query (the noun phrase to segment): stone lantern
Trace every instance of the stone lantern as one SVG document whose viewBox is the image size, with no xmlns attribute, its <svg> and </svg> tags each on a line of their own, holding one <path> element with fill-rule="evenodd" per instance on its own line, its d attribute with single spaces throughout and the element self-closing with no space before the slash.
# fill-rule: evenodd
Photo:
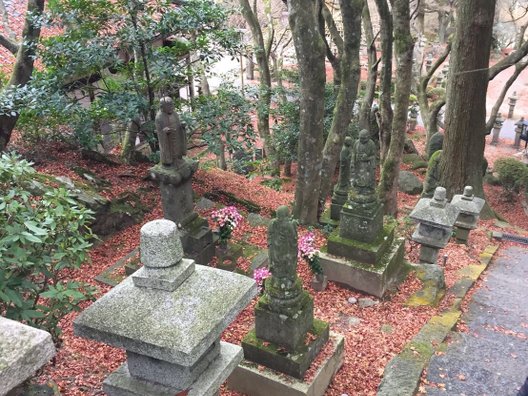
<svg viewBox="0 0 528 396">
<path fill-rule="evenodd" d="M 520 117 L 522 118 L 515 124 L 515 133 L 514 148 L 520 148 L 520 143 L 521 139 L 520 138 L 524 128 L 525 128 L 525 122 L 524 117 Z"/>
<path fill-rule="evenodd" d="M 484 199 L 474 196 L 473 191 L 473 187 L 469 186 L 465 186 L 463 194 L 455 195 L 452 199 L 451 204 L 458 208 L 460 211 L 455 225 L 457 242 L 465 243 L 467 242 L 470 230 L 475 229 L 476 228 L 480 213 L 485 203 Z"/>
<path fill-rule="evenodd" d="M 518 99 L 516 91 L 514 91 L 512 95 L 508 98 L 509 100 L 508 104 L 509 106 L 508 118 L 513 118 L 515 106 Z"/>
<path fill-rule="evenodd" d="M 449 203 L 446 198 L 446 190 L 442 187 L 437 187 L 432 198 L 421 198 L 409 217 L 419 224 L 412 236 L 413 240 L 421 244 L 420 256 L 421 263 L 436 264 L 439 250 L 447 245 L 452 233 L 452 229 L 457 219 L 459 212 L 458 208 Z"/>
<path fill-rule="evenodd" d="M 495 144 L 494 145 L 498 144 L 499 140 L 499 136 L 504 120 L 501 113 L 498 113 L 495 119 L 495 121 L 493 127 L 493 132 L 491 144 Z"/>
</svg>

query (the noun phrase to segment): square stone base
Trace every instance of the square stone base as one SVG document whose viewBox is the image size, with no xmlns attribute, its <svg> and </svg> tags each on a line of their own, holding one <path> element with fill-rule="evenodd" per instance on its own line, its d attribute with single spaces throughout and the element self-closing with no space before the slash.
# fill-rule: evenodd
<svg viewBox="0 0 528 396">
<path fill-rule="evenodd" d="M 197 214 L 193 212 L 186 219 L 182 224 L 181 237 L 182 243 L 186 257 L 195 260 L 197 264 L 208 265 L 215 254 L 215 239 L 216 239 L 208 225 L 207 220 L 198 216 Z"/>
<path fill-rule="evenodd" d="M 301 346 L 295 352 L 289 353 L 279 345 L 257 338 L 254 328 L 247 334 L 242 341 L 242 347 L 244 351 L 244 358 L 254 363 L 260 364 L 272 369 L 296 378 L 302 379 L 306 371 L 328 340 L 329 336 L 329 324 L 318 319 L 314 319 L 314 324 L 310 331 L 311 339 L 308 343 Z"/>
<path fill-rule="evenodd" d="M 334 281 L 349 287 L 372 295 L 381 298 L 389 288 L 399 283 L 405 274 L 405 268 L 403 264 L 404 244 L 404 238 L 397 238 L 392 243 L 385 255 L 375 264 L 369 264 L 340 257 L 336 257 L 320 251 L 320 263 L 326 276 L 329 280 Z"/>
<path fill-rule="evenodd" d="M 143 267 L 137 270 L 132 276 L 135 287 L 144 287 L 172 292 L 184 282 L 193 272 L 195 268 L 195 264 L 193 260 L 183 258 L 181 262 L 171 267 L 157 268 L 151 268 Z"/>
<path fill-rule="evenodd" d="M 324 394 L 332 379 L 342 365 L 344 358 L 344 336 L 334 333 L 330 333 L 330 340 L 333 344 L 333 350 L 330 356 L 323 361 L 314 376 L 310 381 L 305 381 L 291 377 L 267 368 L 263 370 L 259 369 L 258 365 L 245 360 L 238 366 L 228 380 L 228 388 L 250 396 L 319 396 Z"/>
<path fill-rule="evenodd" d="M 383 205 L 377 201 L 363 205 L 349 201 L 343 206 L 340 218 L 340 223 L 338 231 L 340 237 L 347 239 L 355 240 L 368 243 L 371 243 L 377 239 L 383 227 Z"/>
<path fill-rule="evenodd" d="M 396 225 L 393 221 L 384 225 L 383 230 L 373 242 L 368 243 L 341 237 L 338 229 L 331 233 L 328 239 L 327 249 L 328 253 L 334 256 L 342 257 L 368 264 L 377 264 L 388 251 L 394 239 L 394 234 Z"/>
<path fill-rule="evenodd" d="M 277 344 L 289 351 L 297 350 L 297 348 L 304 345 L 306 334 L 313 326 L 313 299 L 306 291 L 302 291 L 303 295 L 299 305 L 296 309 L 295 314 L 291 317 L 287 315 L 271 311 L 267 303 L 267 296 L 265 295 L 259 299 L 259 301 L 255 307 L 255 326 L 256 336 L 261 339 L 267 341 Z"/>
<path fill-rule="evenodd" d="M 219 355 L 207 368 L 191 386 L 185 394 L 189 396 L 211 396 L 216 394 L 223 383 L 241 361 L 243 357 L 242 348 L 232 344 L 221 342 Z M 146 381 L 133 377 L 129 374 L 127 365 L 125 362 L 121 367 L 106 378 L 103 384 L 103 390 L 109 396 L 174 396 L 188 389 L 177 389 Z"/>
</svg>

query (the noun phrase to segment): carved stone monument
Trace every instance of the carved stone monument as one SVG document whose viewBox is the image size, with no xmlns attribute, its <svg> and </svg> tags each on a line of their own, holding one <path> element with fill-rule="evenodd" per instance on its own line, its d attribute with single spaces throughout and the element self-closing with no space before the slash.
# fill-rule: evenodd
<svg viewBox="0 0 528 396">
<path fill-rule="evenodd" d="M 76 335 L 106 343 L 126 350 L 127 361 L 104 380 L 103 389 L 108 396 L 172 396 L 182 394 L 193 396 L 214 395 L 243 357 L 242 347 L 220 341 L 221 334 L 229 324 L 245 307 L 257 293 L 255 282 L 244 276 L 200 265 L 196 266 L 193 260 L 183 258 L 183 252 L 176 223 L 165 219 L 148 222 L 141 229 L 140 245 L 142 268 L 126 279 L 80 314 L 74 322 L 74 331 Z"/>
<path fill-rule="evenodd" d="M 469 186 L 465 186 L 463 194 L 457 194 L 452 199 L 450 203 L 459 209 L 459 215 L 455 224 L 456 236 L 457 242 L 463 243 L 467 243 L 470 231 L 476 228 L 479 218 L 480 213 L 485 203 L 484 199 L 474 196 L 473 191 L 473 187 Z"/>
<path fill-rule="evenodd" d="M 515 124 L 515 131 L 514 148 L 520 148 L 521 136 L 523 129 L 526 127 L 524 117 L 520 117 L 522 118 Z"/>
<path fill-rule="evenodd" d="M 515 90 L 512 95 L 507 99 L 509 99 L 508 106 L 509 104 L 508 118 L 513 118 L 514 114 L 514 110 L 516 105 L 517 99 L 518 101 L 517 93 Z"/>
<path fill-rule="evenodd" d="M 333 192 L 330 211 L 330 218 L 333 220 L 339 221 L 342 207 L 346 201 L 350 187 L 351 167 L 351 158 L 352 156 L 351 147 L 354 141 L 351 137 L 346 137 L 340 155 L 340 162 L 338 183 L 336 185 Z"/>
<path fill-rule="evenodd" d="M 354 175 L 346 203 L 343 205 L 339 227 L 328 237 L 327 253 L 320 252 L 320 261 L 327 279 L 342 283 L 351 287 L 379 297 L 383 296 L 388 287 L 399 281 L 402 275 L 403 247 L 403 239 L 395 238 L 395 222 L 389 222 L 384 225 L 383 206 L 376 195 L 376 157 L 377 151 L 375 143 L 370 139 L 367 130 L 362 130 L 359 135 L 359 139 L 354 143 L 351 162 L 354 170 Z"/>
<path fill-rule="evenodd" d="M 495 119 L 492 132 L 492 139 L 491 144 L 496 145 L 499 143 L 499 138 L 500 132 L 504 122 L 504 120 L 501 113 L 498 113 Z"/>
<path fill-rule="evenodd" d="M 172 98 L 165 97 L 160 100 L 160 107 L 155 120 L 160 149 L 160 163 L 150 170 L 151 177 L 159 182 L 163 209 L 164 217 L 178 224 L 182 231 L 181 237 L 185 254 L 199 263 L 207 265 L 215 253 L 212 232 L 209 227 L 207 220 L 200 217 L 193 209 L 192 176 L 198 168 L 198 162 L 185 158 L 187 152 L 185 131 L 174 108 Z"/>
<path fill-rule="evenodd" d="M 299 388 L 310 389 L 318 389 L 320 394 L 329 384 L 332 376 L 342 364 L 343 337 L 333 334 L 334 354 L 323 363 L 325 375 L 316 375 L 314 380 L 309 383 L 304 383 L 303 378 L 304 374 L 329 339 L 329 324 L 313 317 L 313 298 L 303 289 L 301 281 L 297 275 L 297 224 L 291 218 L 287 206 L 282 206 L 277 209 L 277 216 L 270 224 L 268 231 L 268 240 L 271 277 L 265 280 L 265 294 L 259 299 L 255 308 L 255 328 L 246 335 L 242 342 L 245 360 L 232 375 L 227 383 L 230 388 L 251 395 L 279 394 L 284 395 L 313 394 L 300 392 Z M 270 369 L 267 373 L 253 368 L 255 364 L 264 366 Z M 283 379 L 276 375 L 270 375 L 271 370 L 291 376 Z"/>
</svg>

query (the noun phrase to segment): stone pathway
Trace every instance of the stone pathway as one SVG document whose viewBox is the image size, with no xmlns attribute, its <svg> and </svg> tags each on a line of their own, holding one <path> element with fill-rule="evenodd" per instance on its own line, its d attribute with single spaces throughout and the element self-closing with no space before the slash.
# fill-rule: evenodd
<svg viewBox="0 0 528 396">
<path fill-rule="evenodd" d="M 500 252 L 489 266 L 486 275 L 486 283 L 474 294 L 467 313 L 462 317 L 468 327 L 468 333 L 453 333 L 452 340 L 444 355 L 434 355 L 430 362 L 427 375 L 427 381 L 437 386 L 426 386 L 427 395 L 454 395 L 475 396 L 516 395 L 528 374 L 528 250 L 520 247 L 513 247 Z"/>
</svg>

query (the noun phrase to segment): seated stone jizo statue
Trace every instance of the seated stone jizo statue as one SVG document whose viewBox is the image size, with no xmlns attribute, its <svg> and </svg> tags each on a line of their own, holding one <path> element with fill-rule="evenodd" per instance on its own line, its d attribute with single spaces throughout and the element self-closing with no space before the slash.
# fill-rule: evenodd
<svg viewBox="0 0 528 396">
<path fill-rule="evenodd" d="M 178 167 L 184 162 L 183 158 L 187 153 L 187 145 L 185 129 L 181 123 L 178 115 L 175 111 L 173 101 L 170 97 L 163 97 L 160 101 L 160 108 L 157 113 L 155 119 L 156 130 L 159 142 L 160 154 L 160 163 L 166 167 Z"/>
</svg>

